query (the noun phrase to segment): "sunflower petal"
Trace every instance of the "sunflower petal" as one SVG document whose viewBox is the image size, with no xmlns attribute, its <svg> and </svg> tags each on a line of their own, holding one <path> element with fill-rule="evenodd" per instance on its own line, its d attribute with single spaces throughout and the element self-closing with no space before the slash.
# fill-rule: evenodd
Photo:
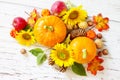
<svg viewBox="0 0 120 80">
<path fill-rule="evenodd" d="M 74 61 L 72 57 L 71 49 L 68 49 L 70 48 L 65 45 L 65 44 L 61 43 L 63 44 L 57 44 L 54 46 L 54 50 L 51 50 L 51 55 L 50 53 L 51 60 L 52 58 L 55 62 L 55 64 L 61 67 L 63 66 L 66 67 L 73 65 Z"/>
</svg>

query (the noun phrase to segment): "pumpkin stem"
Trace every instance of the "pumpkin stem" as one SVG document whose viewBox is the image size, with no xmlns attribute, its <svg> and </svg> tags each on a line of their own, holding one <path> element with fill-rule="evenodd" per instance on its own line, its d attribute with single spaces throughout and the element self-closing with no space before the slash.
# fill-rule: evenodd
<svg viewBox="0 0 120 80">
<path fill-rule="evenodd" d="M 53 31 L 54 30 L 52 26 L 46 26 L 45 24 L 44 29 L 48 29 L 49 31 Z"/>
<path fill-rule="evenodd" d="M 84 49 L 82 51 L 82 57 L 84 60 L 87 56 L 87 51 L 88 50 Z"/>
</svg>

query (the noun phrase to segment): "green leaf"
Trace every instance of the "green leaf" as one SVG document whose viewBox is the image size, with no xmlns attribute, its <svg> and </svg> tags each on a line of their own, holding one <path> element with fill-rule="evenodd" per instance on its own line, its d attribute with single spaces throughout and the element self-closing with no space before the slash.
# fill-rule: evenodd
<svg viewBox="0 0 120 80">
<path fill-rule="evenodd" d="M 39 65 L 43 63 L 47 58 L 46 54 L 44 52 L 41 48 L 35 48 L 33 49 L 32 49 L 28 52 L 30 52 L 35 56 L 37 57 L 37 64 Z"/>
<path fill-rule="evenodd" d="M 87 76 L 85 69 L 83 65 L 75 62 L 73 66 L 72 64 L 72 71 L 77 74 L 83 76 Z"/>
<path fill-rule="evenodd" d="M 31 52 L 34 56 L 38 56 L 39 53 L 44 53 L 44 51 L 43 50 L 39 48 L 34 48 L 36 49 L 32 49 L 28 52 Z"/>
<path fill-rule="evenodd" d="M 29 25 L 28 25 L 22 30 L 25 30 L 26 31 L 30 29 L 30 31 L 32 31 L 32 27 Z"/>
<path fill-rule="evenodd" d="M 39 55 L 38 53 L 37 60 L 37 64 L 40 65 L 41 64 L 47 59 L 46 54 L 42 53 L 40 53 Z"/>
</svg>

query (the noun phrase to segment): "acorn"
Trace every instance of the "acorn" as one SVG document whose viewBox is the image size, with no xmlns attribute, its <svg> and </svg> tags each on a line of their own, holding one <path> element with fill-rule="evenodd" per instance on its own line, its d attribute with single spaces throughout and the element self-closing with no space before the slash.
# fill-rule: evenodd
<svg viewBox="0 0 120 80">
<path fill-rule="evenodd" d="M 97 39 L 93 42 L 95 42 L 97 48 L 99 49 L 103 48 L 103 41 L 101 39 Z"/>
</svg>

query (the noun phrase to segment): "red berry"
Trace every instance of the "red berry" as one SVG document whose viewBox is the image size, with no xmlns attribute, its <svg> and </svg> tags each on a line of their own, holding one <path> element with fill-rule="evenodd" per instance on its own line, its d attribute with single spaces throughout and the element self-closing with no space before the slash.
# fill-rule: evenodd
<svg viewBox="0 0 120 80">
<path fill-rule="evenodd" d="M 16 17 L 16 19 L 15 17 L 12 23 L 12 24 L 16 31 L 19 31 L 25 28 L 27 24 L 27 23 L 24 18 L 20 17 Z"/>
<path fill-rule="evenodd" d="M 87 31 L 87 37 L 93 39 L 97 36 L 96 35 L 95 31 L 91 30 Z"/>
</svg>

